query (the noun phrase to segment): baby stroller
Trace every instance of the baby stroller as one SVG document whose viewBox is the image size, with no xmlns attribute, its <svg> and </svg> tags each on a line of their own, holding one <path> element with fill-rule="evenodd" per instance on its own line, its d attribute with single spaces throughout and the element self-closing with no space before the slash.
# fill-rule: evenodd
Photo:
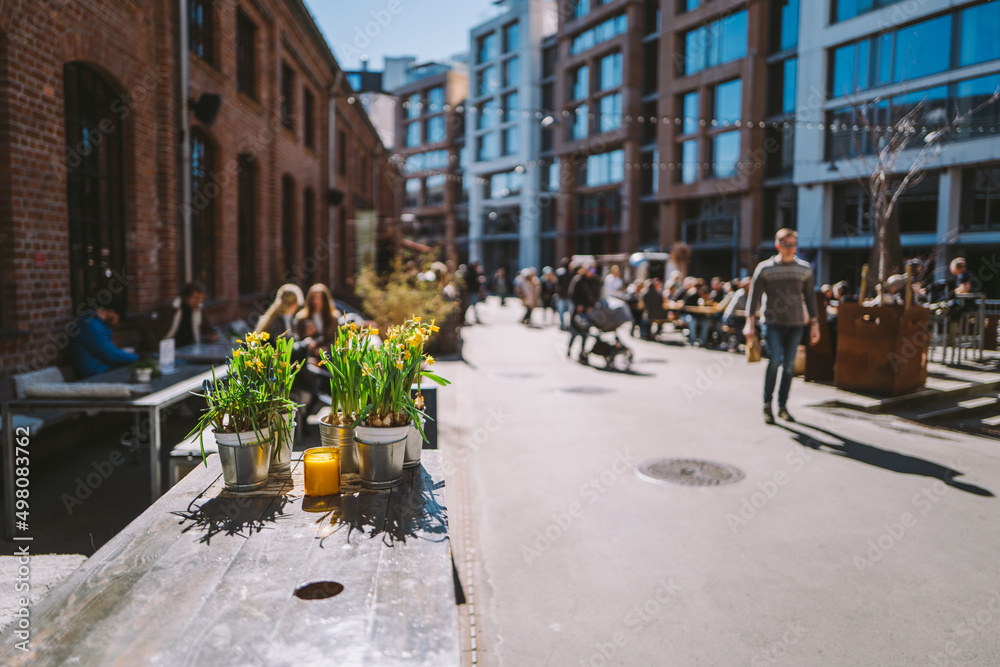
<svg viewBox="0 0 1000 667">
<path fill-rule="evenodd" d="M 587 324 L 591 329 L 596 329 L 595 341 L 588 354 L 595 354 L 603 357 L 607 368 L 619 368 L 627 371 L 631 366 L 633 358 L 633 352 L 620 341 L 617 331 L 622 325 L 633 321 L 631 310 L 626 302 L 616 298 L 610 297 L 596 303 L 594 307 L 586 318 Z M 601 333 L 613 333 L 614 343 L 609 343 L 601 338 Z M 615 364 L 619 357 L 621 361 L 619 367 Z"/>
</svg>

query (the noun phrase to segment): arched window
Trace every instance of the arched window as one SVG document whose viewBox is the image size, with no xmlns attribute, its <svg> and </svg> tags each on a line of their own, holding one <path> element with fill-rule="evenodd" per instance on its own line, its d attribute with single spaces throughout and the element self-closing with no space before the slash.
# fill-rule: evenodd
<svg viewBox="0 0 1000 667">
<path fill-rule="evenodd" d="M 124 192 L 124 150 L 123 123 L 111 107 L 119 97 L 101 74 L 85 64 L 75 62 L 64 65 L 64 88 L 70 276 L 71 293 L 74 307 L 93 298 L 97 304 L 109 306 L 123 313 L 127 311 L 126 230 Z"/>
<path fill-rule="evenodd" d="M 207 297 L 214 297 L 216 293 L 215 268 L 215 217 L 216 201 L 220 194 L 219 186 L 212 177 L 215 169 L 215 156 L 214 149 L 203 132 L 194 128 L 191 133 L 191 213 L 193 278 L 204 285 Z"/>
<path fill-rule="evenodd" d="M 317 260 L 315 232 L 315 192 L 310 186 L 304 190 L 303 211 L 303 274 L 305 286 L 309 286 L 313 284 L 317 266 Z"/>
<path fill-rule="evenodd" d="M 282 178 L 282 217 L 281 222 L 282 226 L 281 235 L 282 242 L 280 267 L 283 280 L 290 281 L 294 274 L 293 266 L 294 256 L 294 229 L 295 225 L 294 194 L 295 185 L 292 177 L 286 174 Z"/>
</svg>

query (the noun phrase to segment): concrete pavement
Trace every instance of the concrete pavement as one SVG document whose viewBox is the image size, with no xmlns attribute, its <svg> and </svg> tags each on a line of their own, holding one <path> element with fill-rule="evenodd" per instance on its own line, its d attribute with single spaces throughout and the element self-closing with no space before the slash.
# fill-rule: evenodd
<svg viewBox="0 0 1000 667">
<path fill-rule="evenodd" d="M 799 423 L 766 426 L 759 415 L 764 364 L 749 365 L 737 355 L 626 338 L 636 357 L 633 375 L 596 370 L 565 357 L 566 334 L 551 326 L 529 329 L 517 324 L 523 311 L 515 300 L 503 308 L 493 299 L 479 309 L 484 324 L 463 328 L 465 362 L 441 362 L 434 368 L 454 383 L 440 392 L 441 444 L 445 458 L 451 531 L 458 572 L 469 603 L 462 608 L 467 665 L 1000 665 L 1000 503 L 1000 449 L 999 442 L 928 428 L 892 416 L 810 406 L 831 400 L 834 388 L 794 381 L 790 406 Z M 633 473 L 637 462 L 660 457 L 705 459 L 738 466 L 746 478 L 728 486 L 696 487 L 648 484 Z"/>
</svg>

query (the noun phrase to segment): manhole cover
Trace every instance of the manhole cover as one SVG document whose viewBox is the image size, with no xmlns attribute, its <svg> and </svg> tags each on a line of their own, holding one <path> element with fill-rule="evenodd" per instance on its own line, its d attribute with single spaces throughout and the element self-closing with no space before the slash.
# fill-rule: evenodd
<svg viewBox="0 0 1000 667">
<path fill-rule="evenodd" d="M 658 484 L 672 483 L 691 486 L 716 486 L 738 482 L 744 478 L 744 473 L 739 469 L 731 465 L 702 460 L 688 459 L 656 459 L 641 463 L 636 467 L 636 475 L 645 481 Z"/>
<path fill-rule="evenodd" d="M 540 375 L 536 373 L 524 372 L 501 372 L 499 373 L 491 373 L 490 376 L 493 379 L 519 380 L 528 379 L 532 379 L 540 377 Z"/>
<path fill-rule="evenodd" d="M 580 386 L 576 387 L 561 388 L 556 391 L 564 393 L 585 394 L 594 395 L 614 393 L 616 390 L 610 388 L 593 386 Z"/>
</svg>

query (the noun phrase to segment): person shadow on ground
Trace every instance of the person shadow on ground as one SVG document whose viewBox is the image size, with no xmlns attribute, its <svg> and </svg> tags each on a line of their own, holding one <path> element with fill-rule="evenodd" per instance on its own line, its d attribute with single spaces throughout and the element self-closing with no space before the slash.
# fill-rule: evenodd
<svg viewBox="0 0 1000 667">
<path fill-rule="evenodd" d="M 856 441 L 817 426 L 803 422 L 797 422 L 794 424 L 780 423 L 781 427 L 793 434 L 793 438 L 802 445 L 817 450 L 825 448 L 835 455 L 846 457 L 870 465 L 903 474 L 918 475 L 940 480 L 947 485 L 966 492 L 985 497 L 996 497 L 991 491 L 978 486 L 958 481 L 954 478 L 964 474 L 963 472 L 923 459 L 883 449 Z M 832 442 L 817 439 L 797 426 L 807 428 L 830 437 Z"/>
</svg>

